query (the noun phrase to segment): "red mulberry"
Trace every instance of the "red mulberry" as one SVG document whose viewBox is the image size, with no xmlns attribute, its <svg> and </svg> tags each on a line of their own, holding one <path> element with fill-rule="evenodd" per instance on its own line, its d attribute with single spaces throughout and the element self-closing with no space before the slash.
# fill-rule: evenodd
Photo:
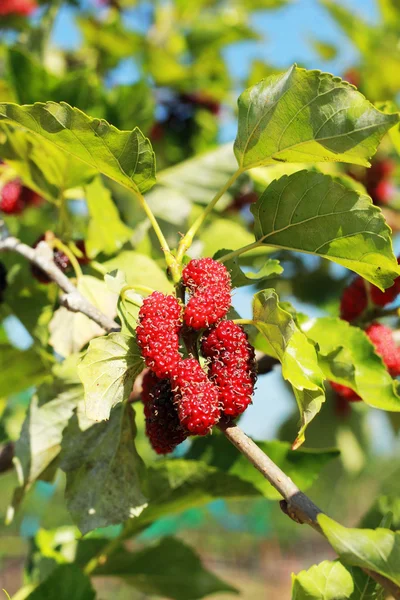
<svg viewBox="0 0 400 600">
<path fill-rule="evenodd" d="M 3 16 L 14 15 L 29 16 L 38 6 L 35 0 L 3 0 L 0 4 L 0 17 Z"/>
<path fill-rule="evenodd" d="M 172 385 L 177 406 L 179 418 L 182 425 L 189 433 L 196 435 L 205 435 L 210 432 L 211 428 L 218 422 L 220 415 L 218 391 L 215 385 L 210 381 L 197 360 L 193 358 L 188 358 L 181 361 L 177 366 L 172 381 Z"/>
<path fill-rule="evenodd" d="M 184 312 L 184 320 L 187 325 L 195 329 L 199 329 L 207 327 L 214 324 L 226 315 L 229 310 L 231 299 L 231 284 L 229 272 L 224 265 L 210 258 L 192 259 L 182 272 L 182 279 L 184 284 L 188 289 L 191 295 Z"/>
<path fill-rule="evenodd" d="M 341 318 L 350 322 L 354 320 L 358 317 L 366 310 L 368 303 L 368 299 L 366 285 L 369 286 L 370 297 L 373 304 L 377 306 L 384 306 L 394 301 L 400 291 L 400 278 L 396 278 L 394 284 L 389 288 L 382 292 L 379 288 L 364 281 L 361 277 L 357 277 L 343 292 L 340 305 L 340 314 Z"/>
<path fill-rule="evenodd" d="M 366 333 L 374 345 L 376 353 L 381 356 L 382 359 L 392 376 L 396 376 L 400 375 L 400 348 L 397 346 L 393 337 L 393 333 L 391 329 L 380 323 L 373 323 L 366 329 Z"/>
<path fill-rule="evenodd" d="M 256 378 L 255 371 L 255 358 L 254 349 L 248 341 L 247 335 L 241 327 L 231 321 L 227 320 L 219 323 L 204 339 L 202 343 L 202 352 L 204 356 L 210 359 L 209 375 L 211 380 L 215 383 L 219 391 L 219 398 L 223 413 L 232 417 L 236 417 L 243 413 L 251 402 Z"/>
<path fill-rule="evenodd" d="M 25 206 L 21 193 L 22 189 L 21 183 L 17 180 L 12 180 L 14 181 L 10 181 L 4 185 L 1 191 L 0 206 L 0 210 L 7 214 L 15 214 L 13 215 L 21 214 Z"/>
<path fill-rule="evenodd" d="M 355 401 L 360 401 L 362 400 L 360 396 L 353 390 L 347 386 L 330 381 L 330 384 L 332 388 L 340 397 L 345 399 L 350 402 Z"/>
<path fill-rule="evenodd" d="M 185 440 L 188 434 L 181 425 L 176 408 L 174 404 L 170 381 L 166 379 L 159 379 L 150 371 L 144 376 L 142 398 L 144 402 L 144 409 L 146 429 L 146 433 L 153 448 L 158 454 L 166 454 L 172 452 L 176 446 Z"/>
<path fill-rule="evenodd" d="M 176 366 L 181 359 L 179 351 L 179 334 L 181 326 L 181 306 L 176 298 L 156 291 L 149 296 L 145 298 L 139 312 L 138 325 L 136 330 L 138 343 L 143 357 L 147 366 L 161 379 L 169 377 L 175 370 Z"/>
</svg>

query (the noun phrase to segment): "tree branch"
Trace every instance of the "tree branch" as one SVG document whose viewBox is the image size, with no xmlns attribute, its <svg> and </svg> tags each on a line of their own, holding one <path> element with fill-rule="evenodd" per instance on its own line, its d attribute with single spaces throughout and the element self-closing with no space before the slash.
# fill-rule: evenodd
<svg viewBox="0 0 400 600">
<path fill-rule="evenodd" d="M 317 521 L 317 516 L 322 512 L 292 481 L 237 425 L 231 422 L 223 421 L 219 425 L 220 429 L 231 443 L 239 450 L 282 496 L 281 508 L 291 519 L 301 524 L 306 523 L 322 535 L 322 531 Z M 86 299 L 56 265 L 52 259 L 52 252 L 45 252 L 47 245 L 41 248 L 43 242 L 33 249 L 7 233 L 0 236 L 0 251 L 15 251 L 41 269 L 65 292 L 60 301 L 69 311 L 80 312 L 95 322 L 108 332 L 121 330 L 119 325 L 100 311 Z M 400 600 L 400 588 L 390 580 L 370 570 L 362 569 L 392 595 L 395 600 Z M 263 358 L 258 359 L 263 373 L 269 372 L 276 362 L 268 357 L 263 365 Z M 8 465 L 8 460 L 13 451 L 13 446 L 6 446 L 1 454 L 1 459 L 5 450 L 5 461 Z M 2 224 L 0 220 L 0 233 Z"/>
<path fill-rule="evenodd" d="M 15 237 L 9 236 L 6 232 L 6 237 L 2 236 L 0 240 L 0 251 L 12 251 L 16 252 L 38 267 L 66 293 L 61 298 L 61 303 L 73 312 L 80 312 L 95 322 L 107 332 L 119 330 L 119 326 L 115 321 L 104 314 L 100 311 L 81 294 L 68 277 L 57 267 L 52 258 L 52 251 L 45 242 L 41 242 L 35 249 L 23 243 Z M 49 253 L 46 248 L 51 251 Z"/>
</svg>

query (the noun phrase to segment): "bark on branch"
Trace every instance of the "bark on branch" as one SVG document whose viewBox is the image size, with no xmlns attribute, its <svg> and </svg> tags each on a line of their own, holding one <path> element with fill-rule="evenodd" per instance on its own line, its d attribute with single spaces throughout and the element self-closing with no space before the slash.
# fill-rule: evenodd
<svg viewBox="0 0 400 600">
<path fill-rule="evenodd" d="M 0 251 L 13 251 L 19 254 L 38 267 L 47 274 L 49 278 L 57 284 L 65 293 L 61 298 L 61 304 L 74 312 L 80 312 L 95 322 L 107 332 L 119 330 L 119 325 L 112 319 L 101 312 L 82 295 L 68 277 L 59 269 L 50 256 L 38 247 L 33 248 L 23 243 L 13 236 L 6 235 L 0 239 Z"/>
</svg>

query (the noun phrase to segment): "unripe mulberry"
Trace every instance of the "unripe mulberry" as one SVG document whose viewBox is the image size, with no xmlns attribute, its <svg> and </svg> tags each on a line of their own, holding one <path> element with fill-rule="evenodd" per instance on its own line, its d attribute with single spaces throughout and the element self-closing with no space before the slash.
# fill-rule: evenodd
<svg viewBox="0 0 400 600">
<path fill-rule="evenodd" d="M 347 386 L 330 381 L 331 382 L 329 382 L 333 390 L 342 398 L 346 399 L 346 400 L 351 402 L 356 401 L 360 401 L 362 400 L 360 396 L 353 390 Z"/>
<path fill-rule="evenodd" d="M 219 391 L 219 398 L 223 413 L 232 417 L 238 417 L 251 403 L 256 379 L 255 366 L 255 354 L 244 329 L 231 321 L 227 320 L 219 323 L 202 341 L 202 352 L 205 357 L 210 359 L 209 372 L 209 377 L 216 385 Z"/>
<path fill-rule="evenodd" d="M 376 353 L 381 356 L 382 359 L 392 376 L 396 376 L 400 375 L 400 348 L 397 346 L 393 337 L 393 332 L 391 329 L 380 323 L 372 323 L 365 331 L 373 344 L 374 344 Z"/>
<path fill-rule="evenodd" d="M 181 425 L 191 434 L 196 435 L 205 435 L 209 433 L 211 429 L 218 421 L 220 417 L 219 398 L 218 390 L 214 384 L 210 381 L 197 360 L 193 358 L 189 358 L 180 361 L 176 368 L 172 381 L 172 386 L 175 400 Z"/>
<path fill-rule="evenodd" d="M 14 215 L 21 214 L 25 206 L 22 196 L 21 192 L 22 190 L 22 186 L 19 180 L 13 180 L 5 184 L 1 190 L 0 206 L 0 210 L 5 213 Z"/>
<path fill-rule="evenodd" d="M 166 379 L 159 379 L 150 371 L 143 377 L 143 384 L 142 399 L 144 403 L 144 411 L 145 417 L 146 433 L 153 448 L 158 454 L 166 454 L 172 452 L 176 446 L 185 440 L 188 434 L 182 426 L 180 422 L 174 401 L 174 397 L 171 387 L 170 381 Z"/>
<path fill-rule="evenodd" d="M 219 263 L 211 258 L 204 258 L 200 259 L 192 259 L 183 271 L 182 276 L 183 283 L 189 291 L 191 295 L 184 312 L 184 320 L 186 324 L 194 329 L 201 329 L 213 325 L 226 315 L 229 310 L 231 299 L 231 284 L 229 272 L 223 264 Z"/>
<path fill-rule="evenodd" d="M 138 324 L 136 331 L 138 344 L 146 364 L 160 379 L 167 378 L 173 374 L 178 363 L 181 359 L 179 351 L 179 334 L 181 327 L 181 306 L 175 297 L 155 291 L 145 299 L 139 311 Z"/>
</svg>

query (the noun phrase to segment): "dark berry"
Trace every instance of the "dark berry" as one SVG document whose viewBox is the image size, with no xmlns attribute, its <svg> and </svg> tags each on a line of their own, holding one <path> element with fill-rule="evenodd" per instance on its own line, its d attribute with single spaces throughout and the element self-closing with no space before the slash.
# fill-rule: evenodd
<svg viewBox="0 0 400 600">
<path fill-rule="evenodd" d="M 53 259 L 57 267 L 64 272 L 66 272 L 70 266 L 70 260 L 62 251 L 58 249 L 53 249 Z M 49 284 L 52 280 L 48 276 L 41 268 L 36 265 L 32 264 L 31 269 L 32 274 L 40 283 L 45 284 Z M 33 247 L 36 248 L 40 242 L 45 240 L 45 235 L 42 235 L 35 243 Z"/>
<path fill-rule="evenodd" d="M 29 188 L 28 188 L 24 186 L 22 187 L 21 196 L 25 207 L 26 206 L 31 206 L 36 207 L 40 206 L 43 202 L 43 198 L 37 193 Z"/>
<path fill-rule="evenodd" d="M 393 332 L 391 329 L 380 323 L 372 323 L 365 331 L 373 344 L 374 344 L 376 353 L 380 355 L 387 368 L 392 376 L 396 376 L 400 375 L 400 349 L 396 344 L 393 336 Z"/>
<path fill-rule="evenodd" d="M 25 206 L 22 196 L 21 192 L 22 190 L 22 186 L 19 180 L 10 181 L 4 185 L 1 191 L 0 206 L 1 211 L 7 214 L 15 214 L 13 215 L 21 214 Z"/>
<path fill-rule="evenodd" d="M 367 294 L 363 279 L 360 277 L 356 277 L 347 288 L 345 288 L 342 294 L 340 305 L 340 315 L 342 319 L 351 322 L 362 314 L 365 310 L 367 308 L 368 302 Z"/>
<path fill-rule="evenodd" d="M 144 411 L 145 417 L 146 433 L 153 448 L 158 454 L 166 454 L 172 452 L 176 446 L 185 440 L 188 434 L 182 426 L 179 419 L 176 407 L 174 403 L 174 395 L 171 389 L 171 384 L 169 380 L 165 379 L 159 379 L 150 371 L 143 377 L 143 384 L 142 399 L 144 403 Z"/>
<path fill-rule="evenodd" d="M 230 207 L 231 210 L 240 210 L 245 207 L 256 202 L 259 196 L 255 191 L 245 193 L 241 193 L 234 197 L 233 201 Z"/>
<path fill-rule="evenodd" d="M 210 258 L 192 259 L 182 272 L 182 280 L 185 286 L 189 291 L 191 295 L 184 312 L 184 320 L 186 324 L 194 329 L 199 329 L 211 326 L 217 322 L 228 313 L 231 301 L 231 282 L 229 273 L 224 265 Z"/>
<path fill-rule="evenodd" d="M 393 197 L 395 192 L 395 188 L 391 182 L 387 180 L 380 180 L 376 185 L 372 186 L 368 186 L 367 190 L 372 199 L 375 204 L 387 204 L 391 201 Z"/>
<path fill-rule="evenodd" d="M 90 263 L 90 259 L 87 255 L 86 253 L 86 249 L 85 240 L 81 239 L 80 239 L 76 241 L 75 240 L 75 244 L 78 249 L 81 253 L 81 256 L 77 257 L 78 261 L 80 265 L 85 265 Z"/>
<path fill-rule="evenodd" d="M 229 320 L 221 321 L 202 341 L 202 352 L 205 357 L 210 359 L 209 372 L 209 377 L 217 386 L 219 393 L 219 399 L 223 414 L 236 417 L 243 413 L 251 402 L 256 378 L 254 349 L 249 342 L 247 335 L 241 327 Z"/>
<path fill-rule="evenodd" d="M 207 94 L 198 90 L 197 92 L 181 94 L 180 100 L 185 103 L 192 104 L 195 106 L 206 109 L 214 115 L 218 115 L 220 110 L 220 103 Z"/>
<path fill-rule="evenodd" d="M 189 358 L 180 361 L 176 367 L 172 381 L 172 386 L 175 400 L 181 425 L 189 432 L 194 435 L 207 435 L 218 421 L 220 417 L 219 396 L 217 387 L 210 381 L 197 360 L 193 358 Z"/>
<path fill-rule="evenodd" d="M 160 379 L 169 377 L 174 371 L 176 366 L 181 359 L 179 351 L 179 335 L 181 327 L 181 316 L 182 310 L 178 301 L 174 296 L 165 295 L 157 291 L 145 298 L 139 311 L 137 332 L 137 341 L 146 364 Z"/>
</svg>

